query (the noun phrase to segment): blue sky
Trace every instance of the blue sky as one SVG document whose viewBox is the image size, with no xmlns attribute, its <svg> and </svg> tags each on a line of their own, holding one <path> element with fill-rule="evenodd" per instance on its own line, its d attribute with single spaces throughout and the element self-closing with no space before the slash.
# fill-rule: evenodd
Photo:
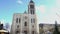
<svg viewBox="0 0 60 34">
<path fill-rule="evenodd" d="M 32 0 L 36 3 L 35 4 L 36 11 L 38 22 L 39 23 L 54 23 L 54 22 L 56 19 L 59 23 L 60 19 L 59 21 L 59 16 L 57 16 L 56 17 L 56 13 L 57 11 L 58 15 L 60 14 L 59 12 L 60 10 L 60 6 L 59 2 L 60 0 Z M 0 0 L 0 21 L 2 21 L 4 23 L 10 23 L 11 25 L 12 21 L 13 15 L 15 13 L 22 13 L 26 10 L 27 12 L 28 8 L 28 5 L 30 0 Z"/>
</svg>

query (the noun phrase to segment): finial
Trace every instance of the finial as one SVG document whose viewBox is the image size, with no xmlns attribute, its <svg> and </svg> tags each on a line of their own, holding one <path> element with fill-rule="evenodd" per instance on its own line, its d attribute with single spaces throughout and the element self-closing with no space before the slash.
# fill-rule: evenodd
<svg viewBox="0 0 60 34">
<path fill-rule="evenodd" d="M 31 0 L 30 0 L 30 3 L 35 3 Z"/>
</svg>

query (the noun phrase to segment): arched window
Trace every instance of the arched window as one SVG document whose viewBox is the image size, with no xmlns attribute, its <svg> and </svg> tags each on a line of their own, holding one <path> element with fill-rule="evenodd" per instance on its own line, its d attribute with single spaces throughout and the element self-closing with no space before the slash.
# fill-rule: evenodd
<svg viewBox="0 0 60 34">
<path fill-rule="evenodd" d="M 16 23 L 18 23 L 18 18 L 16 18 Z"/>
<path fill-rule="evenodd" d="M 25 21 L 24 26 L 27 26 L 27 22 L 26 23 Z"/>
<path fill-rule="evenodd" d="M 32 11 L 31 9 L 31 13 L 32 15 Z"/>
<path fill-rule="evenodd" d="M 31 23 L 35 23 L 35 19 L 31 19 Z"/>
<path fill-rule="evenodd" d="M 19 17 L 19 22 L 20 24 L 21 20 Z"/>
<path fill-rule="evenodd" d="M 35 14 L 34 10 L 33 9 L 33 14 Z"/>
<path fill-rule="evenodd" d="M 35 19 L 33 19 L 33 23 L 35 23 Z"/>
<path fill-rule="evenodd" d="M 32 24 L 32 20 L 31 18 L 31 22 Z"/>
</svg>

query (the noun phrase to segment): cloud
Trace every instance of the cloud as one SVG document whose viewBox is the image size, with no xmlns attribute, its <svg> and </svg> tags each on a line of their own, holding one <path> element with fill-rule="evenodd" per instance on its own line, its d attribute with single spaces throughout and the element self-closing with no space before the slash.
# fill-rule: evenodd
<svg viewBox="0 0 60 34">
<path fill-rule="evenodd" d="M 37 17 L 38 23 L 42 23 L 49 24 L 54 24 L 54 23 L 56 19 L 56 14 L 57 8 L 55 7 L 48 8 L 46 5 L 41 5 L 36 7 L 36 12 L 40 14 L 37 14 Z"/>
<path fill-rule="evenodd" d="M 24 3 L 20 0 L 17 0 L 18 5 L 19 4 L 20 4 Z"/>
<path fill-rule="evenodd" d="M 57 12 L 56 17 L 56 19 L 60 25 L 60 0 L 56 0 L 56 14 Z M 58 14 L 59 15 L 57 15 L 57 14 Z"/>
<path fill-rule="evenodd" d="M 60 7 L 60 0 L 56 0 L 56 5 L 59 9 Z"/>
<path fill-rule="evenodd" d="M 41 5 L 39 6 L 34 7 L 36 8 L 37 18 L 37 20 L 38 24 L 39 24 L 41 20 L 39 19 L 44 16 L 40 16 L 46 12 L 46 6 L 45 5 Z M 40 15 L 40 13 L 41 13 L 41 14 Z"/>
<path fill-rule="evenodd" d="M 44 5 L 39 5 L 41 6 L 36 6 L 36 11 L 40 11 L 41 13 L 45 13 L 46 9 L 46 6 Z"/>
</svg>

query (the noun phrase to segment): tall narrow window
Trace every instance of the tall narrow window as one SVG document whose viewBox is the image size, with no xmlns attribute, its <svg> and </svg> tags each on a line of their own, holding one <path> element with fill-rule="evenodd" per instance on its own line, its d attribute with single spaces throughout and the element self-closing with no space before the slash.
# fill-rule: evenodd
<svg viewBox="0 0 60 34">
<path fill-rule="evenodd" d="M 32 15 L 32 11 L 31 9 L 31 13 Z"/>
<path fill-rule="evenodd" d="M 31 19 L 31 23 L 35 23 L 35 19 Z"/>
<path fill-rule="evenodd" d="M 32 20 L 31 18 L 31 22 L 32 24 Z"/>
<path fill-rule="evenodd" d="M 35 19 L 33 19 L 33 23 L 35 23 Z"/>
<path fill-rule="evenodd" d="M 16 23 L 18 23 L 18 18 L 16 18 Z"/>
<path fill-rule="evenodd" d="M 33 9 L 33 13 L 34 15 L 34 11 Z"/>
<path fill-rule="evenodd" d="M 20 24 L 21 20 L 19 17 L 19 22 Z"/>
<path fill-rule="evenodd" d="M 24 25 L 27 26 L 27 22 L 26 21 Z"/>
</svg>

